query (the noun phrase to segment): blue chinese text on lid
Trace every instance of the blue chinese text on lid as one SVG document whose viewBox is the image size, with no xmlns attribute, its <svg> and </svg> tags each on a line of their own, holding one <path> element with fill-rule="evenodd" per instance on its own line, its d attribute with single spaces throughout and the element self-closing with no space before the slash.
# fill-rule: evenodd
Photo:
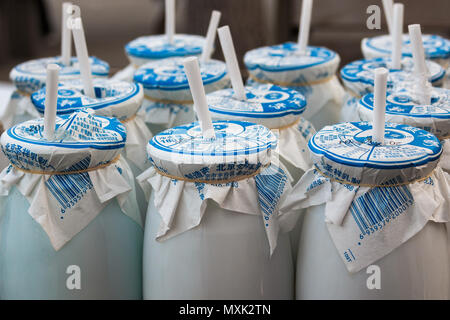
<svg viewBox="0 0 450 320">
<path fill-rule="evenodd" d="M 271 150 L 276 147 L 277 141 L 276 136 L 266 127 L 253 123 L 237 121 L 213 121 L 216 137 L 215 139 L 204 139 L 199 124 L 196 122 L 176 127 L 163 131 L 152 138 L 147 147 L 149 157 L 154 166 L 163 172 L 176 176 L 191 177 L 199 174 L 204 180 L 216 180 L 249 174 L 256 171 L 263 165 L 270 163 Z"/>
<path fill-rule="evenodd" d="M 168 43 L 166 35 L 153 35 L 140 37 L 130 42 L 125 46 L 125 50 L 128 55 L 134 57 L 146 59 L 159 59 L 171 57 L 181 57 L 201 54 L 205 41 L 204 37 L 196 35 L 175 34 L 174 37 L 173 44 Z"/>
<path fill-rule="evenodd" d="M 450 42 L 449 40 L 437 35 L 427 35 L 422 35 L 423 42 L 426 58 L 431 59 L 446 59 L 450 58 Z M 392 43 L 391 38 L 389 35 L 380 36 L 366 39 L 365 44 L 368 48 L 381 53 L 387 55 L 391 54 Z M 402 51 L 402 55 L 405 56 L 412 57 L 411 45 L 408 34 L 404 34 L 403 37 Z"/>
<path fill-rule="evenodd" d="M 149 90 L 153 89 L 166 90 L 176 90 L 189 89 L 188 81 L 184 69 L 182 58 L 171 58 L 147 63 L 139 68 L 134 75 L 134 81 L 142 84 L 144 88 Z M 226 76 L 227 72 L 225 63 L 215 60 L 210 60 L 207 62 L 200 62 L 200 71 L 202 76 L 203 84 L 206 85 L 216 82 L 222 79 Z"/>
<path fill-rule="evenodd" d="M 258 48 L 251 50 L 244 55 L 244 63 L 249 70 L 260 69 L 265 71 L 278 72 L 303 69 L 312 67 L 332 61 L 336 56 L 335 52 L 326 48 L 320 47 L 307 47 L 308 55 L 301 55 L 297 50 L 298 47 L 296 43 L 290 42 L 278 45 Z"/>
<path fill-rule="evenodd" d="M 374 69 L 382 67 L 389 70 L 387 87 L 392 88 L 397 83 L 403 81 L 408 81 L 412 76 L 414 69 L 413 60 L 410 58 L 403 58 L 401 62 L 401 69 L 399 70 L 390 69 L 391 62 L 391 58 L 387 57 L 381 57 L 373 59 L 353 61 L 342 68 L 340 74 L 344 82 L 357 83 L 365 84 L 369 87 L 373 87 L 374 83 Z M 427 60 L 427 66 L 430 74 L 429 81 L 435 85 L 443 79 L 445 75 L 445 70 L 436 63 Z M 359 92 L 359 94 L 363 94 L 366 92 Z"/>
<path fill-rule="evenodd" d="M 422 129 L 402 124 L 386 122 L 385 127 L 385 140 L 383 144 L 377 144 L 372 141 L 373 130 L 371 122 L 348 122 L 324 127 L 310 139 L 308 144 L 315 169 L 327 177 L 345 183 L 355 184 L 372 187 L 386 185 L 395 185 L 401 183 L 410 183 L 428 177 L 436 167 L 442 153 L 442 147 L 438 139 L 432 134 Z"/>
<path fill-rule="evenodd" d="M 62 62 L 60 57 L 50 57 L 48 58 L 43 58 L 29 61 L 19 64 L 11 70 L 10 78 L 19 90 L 30 93 L 40 89 L 45 85 L 46 77 L 46 69 L 48 64 L 56 64 L 60 66 L 59 77 L 59 81 L 65 81 L 80 78 L 80 71 L 77 57 L 71 57 L 71 63 L 69 66 L 65 66 Z M 91 72 L 94 77 L 107 77 L 109 73 L 109 65 L 105 62 L 95 57 L 90 57 L 89 59 L 91 67 Z"/>
<path fill-rule="evenodd" d="M 44 119 L 42 118 L 28 121 L 12 127 L 2 134 L 1 139 L 2 150 L 13 165 L 25 169 L 36 169 L 48 171 L 76 170 L 75 166 L 80 165 L 84 168 L 96 166 L 110 161 L 121 153 L 126 141 L 126 129 L 117 119 L 93 115 L 93 110 L 84 109 L 71 115 L 57 116 L 55 130 L 55 139 L 50 141 L 45 139 L 43 135 L 44 125 Z"/>
<path fill-rule="evenodd" d="M 142 101 L 142 89 L 138 84 L 121 81 L 102 79 L 94 79 L 93 81 L 96 98 L 92 98 L 84 94 L 84 86 L 80 80 L 67 81 L 59 84 L 58 90 L 57 107 L 57 114 L 60 115 L 73 113 L 81 108 L 90 108 L 96 111 L 97 114 L 101 114 L 101 109 L 122 106 L 122 109 L 131 109 L 129 110 L 114 110 L 114 112 L 108 112 L 109 115 L 119 118 L 119 120 L 123 120 L 122 117 L 126 117 L 135 114 L 140 105 L 139 101 Z M 45 108 L 45 99 L 46 89 L 44 88 L 32 94 L 31 97 L 32 102 L 38 111 L 43 115 Z M 136 102 L 130 107 L 131 98 L 137 98 Z"/>
<path fill-rule="evenodd" d="M 386 100 L 386 117 L 392 122 L 414 125 L 432 133 L 439 138 L 448 136 L 450 133 L 450 90 L 441 88 L 432 88 L 431 104 L 427 105 L 420 104 L 409 91 L 403 90 L 395 92 L 388 92 Z M 374 100 L 373 93 L 362 96 L 359 105 L 359 113 L 363 120 L 368 120 L 372 116 Z"/>
<path fill-rule="evenodd" d="M 223 119 L 235 120 L 240 119 L 251 120 L 270 127 L 281 127 L 276 124 L 271 126 L 267 120 L 278 119 L 291 116 L 290 122 L 297 120 L 299 115 L 306 109 L 306 100 L 304 96 L 294 90 L 269 84 L 254 87 L 245 87 L 247 100 L 243 101 L 234 98 L 234 93 L 233 89 L 225 89 L 213 92 L 207 95 L 208 105 L 213 117 Z"/>
</svg>

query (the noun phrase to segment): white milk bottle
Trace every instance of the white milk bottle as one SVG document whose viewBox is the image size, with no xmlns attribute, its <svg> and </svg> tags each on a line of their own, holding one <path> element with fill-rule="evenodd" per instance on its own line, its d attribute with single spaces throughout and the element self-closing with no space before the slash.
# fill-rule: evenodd
<svg viewBox="0 0 450 320">
<path fill-rule="evenodd" d="M 270 130 L 263 126 L 247 122 L 233 121 L 213 121 L 216 139 L 203 139 L 199 123 L 193 123 L 166 130 L 153 137 L 148 146 L 148 155 L 154 165 L 138 178 L 153 189 L 148 208 L 144 244 L 144 299 L 292 299 L 294 287 L 293 265 L 288 234 L 281 232 L 278 211 L 279 204 L 289 186 L 288 178 L 283 170 L 271 163 L 272 149 L 276 144 L 276 137 Z"/>
<path fill-rule="evenodd" d="M 247 52 L 244 57 L 244 62 L 248 70 L 249 76 L 248 85 L 258 85 L 262 83 L 269 83 L 293 89 L 301 93 L 306 97 L 308 107 L 302 116 L 311 122 L 316 129 L 319 129 L 326 125 L 338 122 L 341 108 L 344 91 L 335 74 L 339 65 L 340 59 L 339 55 L 335 52 L 327 48 L 308 46 L 306 53 L 301 53 L 298 48 L 298 43 L 287 43 L 273 46 L 258 48 Z"/>
<path fill-rule="evenodd" d="M 269 129 L 261 125 L 242 121 L 211 121 L 199 66 L 195 57 L 183 61 L 191 90 L 199 122 L 192 123 L 166 130 L 153 137 L 147 148 L 149 158 L 153 165 L 138 178 L 143 186 L 153 190 L 149 203 L 144 240 L 144 299 L 292 299 L 294 287 L 293 264 L 288 234 L 283 232 L 288 226 L 277 213 L 290 189 L 288 178 L 282 169 L 272 163 L 272 149 L 276 146 L 277 138 Z"/>
<path fill-rule="evenodd" d="M 448 245 L 445 222 L 450 218 L 449 179 L 438 165 L 442 151 L 442 146 L 434 135 L 419 128 L 388 122 L 383 127 L 385 131 L 383 143 L 374 142 L 374 131 L 371 122 L 352 122 L 327 126 L 318 132 L 310 139 L 309 146 L 314 165 L 302 178 L 294 188 L 292 194 L 300 195 L 304 199 L 291 207 L 287 198 L 285 209 L 308 208 L 302 226 L 296 270 L 296 299 L 449 299 L 450 268 L 447 256 Z"/>
<path fill-rule="evenodd" d="M 70 65 L 64 65 L 60 56 L 27 61 L 16 66 L 10 71 L 10 78 L 16 87 L 16 89 L 12 94 L 9 102 L 2 115 L 0 115 L 0 120 L 6 129 L 21 122 L 39 117 L 39 113 L 35 109 L 32 104 L 30 98 L 31 94 L 45 86 L 47 64 L 56 64 L 60 66 L 59 79 L 62 81 L 71 80 L 80 78 L 80 67 L 77 58 L 73 57 L 70 60 Z M 89 57 L 91 72 L 93 77 L 107 77 L 109 72 L 109 65 L 105 62 L 95 57 Z"/>
<path fill-rule="evenodd" d="M 294 185 L 311 166 L 307 145 L 308 141 L 315 131 L 312 125 L 301 116 L 306 110 L 306 100 L 301 94 L 294 90 L 269 84 L 254 87 L 245 87 L 246 100 L 236 99 L 234 89 L 225 89 L 213 92 L 207 95 L 208 106 L 213 119 L 222 120 L 242 120 L 260 124 L 270 129 L 278 138 L 278 145 L 275 152 L 284 167 L 292 178 L 292 182 Z M 290 235 L 294 261 L 296 257 L 302 215 L 295 217 L 299 220 Z"/>
<path fill-rule="evenodd" d="M 123 155 L 128 163 L 134 175 L 137 176 L 150 166 L 146 154 L 146 146 L 152 135 L 142 119 L 135 115 L 141 106 L 144 96 L 142 87 L 138 84 L 115 80 L 105 79 L 93 79 L 94 90 L 96 97 L 92 98 L 85 94 L 83 88 L 83 83 L 79 80 L 68 81 L 64 82 L 58 87 L 57 106 L 57 115 L 63 115 L 70 114 L 84 108 L 89 108 L 93 109 L 96 115 L 116 118 L 126 127 L 127 137 L 125 145 L 123 149 Z M 44 88 L 32 94 L 31 97 L 32 102 L 39 113 L 43 115 L 45 110 L 45 99 L 46 89 Z M 144 219 L 148 204 L 145 197 L 140 187 L 136 188 L 138 202 L 142 216 Z"/>
<path fill-rule="evenodd" d="M 433 88 L 431 92 L 431 100 L 429 104 L 425 104 L 419 101 L 417 95 L 405 89 L 397 92 L 392 92 L 387 94 L 386 103 L 386 115 L 387 121 L 392 122 L 411 125 L 425 130 L 435 135 L 441 142 L 443 149 L 439 165 L 447 174 L 447 179 L 450 179 L 450 140 L 450 90 L 439 88 Z M 373 116 L 373 94 L 367 94 L 359 101 L 358 111 L 359 115 L 362 120 L 370 120 Z M 447 228 L 450 244 L 450 224 L 447 224 Z"/>
<path fill-rule="evenodd" d="M 0 299 L 139 299 L 142 295 L 142 246 L 143 234 L 141 218 L 134 194 L 133 174 L 124 158 L 120 156 L 126 140 L 125 128 L 117 119 L 94 115 L 90 108 L 57 118 L 54 139 L 50 140 L 43 137 L 44 119 L 31 120 L 15 126 L 4 132 L 1 137 L 1 146 L 11 163 L 0 175 Z"/>
<path fill-rule="evenodd" d="M 182 64 L 183 58 L 169 58 L 148 63 L 139 68 L 134 75 L 134 81 L 142 85 L 145 93 L 144 101 L 141 108 L 138 113 L 139 117 L 143 118 L 152 133 L 156 134 L 161 131 L 177 125 L 189 123 L 195 120 L 195 116 L 193 108 L 193 102 L 187 78 Z M 206 93 L 228 87 L 230 83 L 225 63 L 217 60 L 210 59 L 205 62 L 200 61 L 200 69 Z"/>
<path fill-rule="evenodd" d="M 356 121 L 360 120 L 357 112 L 358 102 L 362 96 L 373 91 L 374 85 L 374 70 L 382 67 L 387 68 L 389 72 L 387 85 L 390 90 L 397 90 L 409 86 L 415 77 L 414 72 L 414 66 L 413 59 L 409 57 L 403 57 L 401 60 L 400 69 L 392 69 L 392 59 L 389 57 L 380 57 L 366 60 L 356 60 L 344 66 L 340 71 L 340 75 L 345 87 L 346 91 L 340 117 L 340 122 Z M 428 79 L 431 84 L 436 87 L 442 87 L 446 71 L 439 65 L 432 61 L 426 61 L 426 66 L 428 70 Z"/>
</svg>

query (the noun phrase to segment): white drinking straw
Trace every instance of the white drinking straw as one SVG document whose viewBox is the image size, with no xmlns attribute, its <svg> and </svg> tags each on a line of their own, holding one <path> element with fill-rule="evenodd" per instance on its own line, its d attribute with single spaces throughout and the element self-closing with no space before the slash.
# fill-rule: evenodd
<svg viewBox="0 0 450 320">
<path fill-rule="evenodd" d="M 219 11 L 214 10 L 211 15 L 210 21 L 207 32 L 205 44 L 203 48 L 202 53 L 200 60 L 202 62 L 207 62 L 211 57 L 213 45 L 215 40 L 216 32 L 220 20 L 221 14 L 221 12 Z"/>
<path fill-rule="evenodd" d="M 413 60 L 414 64 L 414 70 L 416 74 L 421 75 L 426 75 L 427 71 L 425 59 L 425 53 L 423 45 L 422 37 L 421 28 L 419 24 L 413 24 L 408 26 L 410 40 L 411 44 Z"/>
<path fill-rule="evenodd" d="M 218 29 L 219 38 L 229 74 L 234 92 L 235 92 L 235 98 L 241 100 L 246 100 L 245 90 L 235 50 L 229 26 L 225 26 Z"/>
<path fill-rule="evenodd" d="M 391 58 L 392 62 L 392 69 L 401 69 L 402 44 L 403 26 L 403 19 L 404 5 L 400 3 L 395 3 L 393 6 L 393 25 L 392 46 L 392 54 Z"/>
<path fill-rule="evenodd" d="M 185 59 L 184 58 L 183 63 L 187 77 L 193 99 L 194 105 L 194 110 L 195 110 L 200 123 L 201 130 L 204 138 L 209 139 L 215 138 L 215 134 L 206 98 L 206 96 L 203 84 L 197 57 L 189 57 Z"/>
<path fill-rule="evenodd" d="M 417 85 L 415 89 L 416 92 L 421 104 L 430 104 L 431 100 L 430 85 L 428 81 L 428 71 L 426 65 L 425 54 L 422 37 L 421 28 L 419 24 L 413 24 L 408 26 L 410 40 L 414 65 L 414 71 L 416 75 L 417 79 Z"/>
<path fill-rule="evenodd" d="M 72 3 L 68 2 L 64 2 L 62 5 L 62 14 L 61 37 L 61 51 L 62 63 L 67 66 L 71 65 L 70 64 L 71 54 L 71 31 L 67 23 L 67 20 L 70 16 L 72 12 Z"/>
<path fill-rule="evenodd" d="M 175 32 L 175 0 L 165 0 L 165 32 L 169 43 L 173 45 L 173 40 Z"/>
<path fill-rule="evenodd" d="M 44 129 L 43 134 L 45 139 L 49 141 L 54 140 L 55 126 L 56 117 L 57 111 L 57 102 L 58 82 L 60 66 L 53 64 L 47 65 L 46 84 L 45 108 L 44 111 Z"/>
<path fill-rule="evenodd" d="M 385 126 L 386 95 L 387 82 L 388 70 L 385 68 L 378 68 L 374 70 L 375 77 L 374 90 L 374 97 L 373 120 L 373 135 L 372 140 L 376 143 L 384 144 Z"/>
<path fill-rule="evenodd" d="M 307 51 L 307 48 L 309 36 L 310 28 L 311 16 L 312 12 L 313 0 L 302 0 L 302 7 L 301 16 L 299 24 L 298 45 L 298 52 L 304 55 Z"/>
<path fill-rule="evenodd" d="M 89 58 L 88 54 L 86 41 L 84 33 L 82 21 L 80 17 L 76 17 L 74 21 L 72 28 L 75 45 L 81 76 L 85 94 L 92 98 L 95 98 L 95 93 L 93 85 L 92 77 L 91 72 L 91 67 L 89 62 Z"/>
<path fill-rule="evenodd" d="M 387 23 L 389 34 L 393 35 L 392 34 L 393 30 L 392 24 L 394 23 L 392 22 L 393 16 L 393 0 L 382 0 L 383 8 L 385 15 Z"/>
</svg>

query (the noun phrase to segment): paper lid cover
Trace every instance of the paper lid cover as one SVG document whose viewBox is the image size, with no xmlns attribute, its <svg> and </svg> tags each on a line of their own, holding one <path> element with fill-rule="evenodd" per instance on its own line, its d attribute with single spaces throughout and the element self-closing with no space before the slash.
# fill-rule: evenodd
<svg viewBox="0 0 450 320">
<path fill-rule="evenodd" d="M 239 100 L 234 97 L 234 90 L 230 88 L 213 92 L 207 95 L 207 100 L 212 117 L 217 119 L 238 120 L 245 120 L 259 123 L 270 128 L 277 128 L 294 122 L 298 120 L 301 113 L 303 113 L 306 107 L 306 100 L 304 96 L 298 92 L 287 88 L 269 84 L 259 86 L 255 87 L 245 86 L 247 100 L 243 101 Z"/>
<path fill-rule="evenodd" d="M 386 100 L 386 115 L 391 122 L 413 125 L 421 128 L 434 134 L 439 138 L 448 137 L 450 134 L 450 90 L 441 88 L 432 88 L 431 105 L 422 105 L 415 99 L 411 93 L 406 90 L 394 92 L 388 92 Z M 374 98 L 372 93 L 362 97 L 359 104 L 359 113 L 363 120 L 369 120 L 372 118 Z"/>
<path fill-rule="evenodd" d="M 238 121 L 213 121 L 216 137 L 212 140 L 203 138 L 199 124 L 196 122 L 172 128 L 159 133 L 151 139 L 147 147 L 149 158 L 155 167 L 161 171 L 177 177 L 198 178 L 205 180 L 221 180 L 255 173 L 260 167 L 270 163 L 271 150 L 276 147 L 277 141 L 276 136 L 266 127 L 253 123 Z"/>
<path fill-rule="evenodd" d="M 307 47 L 307 55 L 300 54 L 296 43 L 289 42 L 283 44 L 259 48 L 248 51 L 244 57 L 244 62 L 249 72 L 251 77 L 285 86 L 294 86 L 298 84 L 304 84 L 321 80 L 325 80 L 334 75 L 340 62 L 340 58 L 337 53 L 329 49 L 322 47 Z"/>
<path fill-rule="evenodd" d="M 293 42 L 283 43 L 283 44 L 258 48 L 248 51 L 244 57 L 244 63 L 249 70 L 256 69 L 256 68 L 274 72 L 281 71 L 286 71 L 304 69 L 327 63 L 333 61 L 337 55 L 334 51 L 323 47 L 317 47 L 307 46 L 307 55 L 298 54 L 298 44 Z"/>
<path fill-rule="evenodd" d="M 147 90 L 155 89 L 171 91 L 176 90 L 182 90 L 189 89 L 189 85 L 183 64 L 183 58 L 169 58 L 160 60 L 149 62 L 140 67 L 134 74 L 134 81 L 140 83 Z M 216 82 L 222 79 L 226 76 L 227 72 L 226 66 L 224 62 L 210 59 L 208 62 L 199 62 L 203 84 L 206 85 Z"/>
<path fill-rule="evenodd" d="M 57 114 L 60 115 L 73 113 L 81 108 L 90 108 L 94 110 L 97 115 L 102 115 L 117 118 L 122 121 L 136 114 L 143 100 L 143 90 L 138 84 L 115 80 L 105 79 L 93 79 L 94 89 L 97 98 L 92 98 L 84 94 L 84 88 L 81 80 L 77 80 L 67 81 L 59 84 L 58 90 L 57 109 Z M 46 89 L 45 87 L 31 95 L 31 101 L 39 112 L 43 115 L 45 108 L 45 99 Z"/>
<path fill-rule="evenodd" d="M 442 152 L 442 147 L 438 139 L 432 134 L 424 130 L 406 125 L 386 122 L 385 145 L 374 144 L 371 140 L 372 132 L 372 124 L 368 122 L 352 122 L 350 123 L 342 123 L 325 127 L 314 135 L 310 140 L 308 144 L 314 164 L 317 168 L 328 176 L 335 179 L 349 182 L 376 185 L 382 184 L 392 179 L 398 179 L 402 181 L 412 181 L 427 176 L 435 167 Z"/>
<path fill-rule="evenodd" d="M 126 53 L 130 56 L 147 59 L 160 59 L 170 57 L 182 57 L 192 55 L 197 55 L 201 53 L 205 42 L 205 38 L 197 35 L 175 34 L 173 40 L 173 44 L 169 43 L 166 35 L 153 35 L 140 37 L 128 43 L 125 47 Z"/>
<path fill-rule="evenodd" d="M 374 70 L 382 67 L 389 70 L 387 88 L 393 88 L 398 82 L 407 81 L 413 76 L 414 68 L 414 64 L 412 58 L 404 57 L 401 61 L 401 69 L 399 70 L 390 69 L 391 63 L 391 57 L 380 57 L 374 59 L 353 61 L 342 68 L 340 72 L 341 77 L 347 87 L 360 95 L 373 91 L 374 81 Z M 435 85 L 445 77 L 445 70 L 437 63 L 430 61 L 426 61 L 427 68 L 429 72 L 429 81 Z"/>
<path fill-rule="evenodd" d="M 0 139 L 2 150 L 12 164 L 22 169 L 46 171 L 50 173 L 56 171 L 72 171 L 94 167 L 111 161 L 121 153 L 126 141 L 126 129 L 117 119 L 100 116 L 95 116 L 92 109 L 84 109 L 69 115 L 64 115 L 56 119 L 55 139 L 49 142 L 43 137 L 44 119 L 40 118 L 25 122 L 12 127 L 3 133 Z"/>
<path fill-rule="evenodd" d="M 56 64 L 60 67 L 59 74 L 59 81 L 62 81 L 80 78 L 80 71 L 77 57 L 71 57 L 71 65 L 67 66 L 62 63 L 60 56 L 54 57 L 42 58 L 25 62 L 18 65 L 13 68 L 10 73 L 10 78 L 19 90 L 29 93 L 31 93 L 42 88 L 45 84 L 46 78 L 46 70 L 48 64 Z M 110 69 L 108 63 L 95 57 L 90 57 L 89 59 L 91 67 L 91 72 L 94 77 L 107 77 Z"/>
<path fill-rule="evenodd" d="M 426 58 L 431 59 L 445 59 L 450 58 L 450 41 L 438 35 L 432 35 L 426 34 L 422 35 L 423 45 L 425 52 Z M 364 39 L 363 46 L 386 55 L 391 55 L 392 41 L 390 34 Z M 405 56 L 412 57 L 411 45 L 409 37 L 409 34 L 404 34 L 402 38 L 402 55 Z"/>
</svg>

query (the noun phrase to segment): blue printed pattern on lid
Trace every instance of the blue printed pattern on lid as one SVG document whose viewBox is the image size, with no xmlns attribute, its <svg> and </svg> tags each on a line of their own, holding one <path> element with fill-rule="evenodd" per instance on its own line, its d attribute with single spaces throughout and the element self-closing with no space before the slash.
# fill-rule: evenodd
<svg viewBox="0 0 450 320">
<path fill-rule="evenodd" d="M 126 142 L 126 129 L 117 119 L 100 116 L 95 116 L 92 109 L 83 109 L 70 115 L 65 115 L 56 118 L 55 133 L 55 138 L 50 141 L 44 138 L 43 134 L 44 128 L 44 119 L 40 118 L 22 123 L 7 130 L 1 137 L 1 148 L 12 164 L 23 169 L 37 169 L 47 171 L 61 171 L 71 168 L 76 171 L 77 165 L 83 162 L 83 169 L 96 166 L 110 161 L 120 154 Z"/>
<path fill-rule="evenodd" d="M 7 135 L 11 138 L 15 140 L 38 145 L 49 146 L 53 146 L 61 148 L 74 148 L 113 149 L 122 148 L 126 140 L 126 134 L 125 127 L 116 119 L 93 115 L 89 110 L 80 110 L 79 112 L 58 117 L 55 126 L 55 133 L 56 139 L 53 141 L 48 141 L 43 137 L 44 125 L 43 118 L 28 121 L 17 125 L 7 130 Z"/>
<path fill-rule="evenodd" d="M 307 55 L 298 54 L 298 47 L 297 43 L 289 42 L 278 45 L 258 48 L 247 52 L 244 57 L 244 63 L 249 70 L 260 69 L 265 71 L 278 72 L 303 69 L 312 67 L 330 62 L 337 57 L 335 52 L 326 48 L 320 47 L 313 47 L 309 46 L 307 49 Z"/>
<path fill-rule="evenodd" d="M 71 63 L 69 66 L 65 66 L 62 62 L 60 57 L 50 57 L 48 58 L 43 58 L 29 61 L 19 64 L 11 70 L 10 78 L 19 90 L 25 91 L 31 93 L 42 88 L 45 84 L 46 78 L 46 69 L 48 64 L 55 64 L 60 65 L 59 80 L 62 81 L 80 78 L 80 71 L 77 57 L 71 57 Z M 95 57 L 90 57 L 89 59 L 91 67 L 91 72 L 94 77 L 107 77 L 109 73 L 109 64 Z"/>
<path fill-rule="evenodd" d="M 102 79 L 94 79 L 94 87 L 96 98 L 92 98 L 84 94 L 84 88 L 81 80 L 68 81 L 60 84 L 58 88 L 57 110 L 57 114 L 60 115 L 73 113 L 81 108 L 90 108 L 96 110 L 119 104 L 130 99 L 139 94 L 142 90 L 138 84 L 121 81 L 110 80 Z M 45 108 L 45 101 L 46 87 L 32 94 L 31 99 L 34 105 L 39 112 L 43 115 Z"/>
<path fill-rule="evenodd" d="M 435 135 L 440 139 L 447 139 L 450 134 L 450 90 L 441 88 L 431 88 L 431 104 L 427 105 L 421 104 L 415 96 L 414 91 L 414 87 L 409 89 L 405 89 L 393 92 L 388 92 L 386 103 L 386 117 L 389 122 L 401 123 L 411 125 L 425 130 Z M 374 101 L 373 94 L 367 94 L 359 101 L 358 111 L 359 115 L 362 120 L 371 120 L 373 116 L 373 105 Z"/>
<path fill-rule="evenodd" d="M 198 122 L 191 123 L 166 130 L 153 137 L 149 142 L 150 150 L 154 149 L 165 152 L 169 154 L 174 154 L 198 156 L 207 156 L 216 157 L 219 159 L 225 156 L 245 155 L 265 151 L 276 147 L 277 140 L 275 136 L 270 130 L 263 126 L 248 122 L 234 121 L 213 121 L 216 138 L 212 140 L 204 139 Z"/>
<path fill-rule="evenodd" d="M 268 128 L 257 124 L 239 121 L 213 121 L 216 139 L 204 139 L 199 124 L 195 122 L 166 130 L 153 137 L 148 144 L 147 151 L 151 162 L 160 171 L 179 177 L 212 181 L 224 180 L 254 174 L 260 167 L 270 163 L 271 151 L 277 145 L 277 138 Z"/>
<path fill-rule="evenodd" d="M 306 109 L 306 100 L 304 96 L 294 90 L 269 84 L 253 87 L 245 86 L 247 100 L 243 101 L 234 98 L 234 90 L 230 88 L 213 92 L 207 95 L 208 106 L 211 112 L 226 115 L 233 117 L 264 118 L 277 118 L 289 115 L 300 115 Z"/>
<path fill-rule="evenodd" d="M 392 88 L 396 83 L 408 80 L 411 78 L 414 68 L 414 64 L 412 58 L 403 58 L 401 62 L 401 69 L 399 70 L 390 69 L 391 62 L 391 58 L 387 57 L 381 57 L 373 59 L 353 61 L 342 68 L 340 73 L 343 80 L 350 82 L 358 82 L 367 84 L 373 88 L 374 82 L 374 70 L 381 67 L 389 69 L 388 80 L 388 87 Z M 437 64 L 427 60 L 427 67 L 429 71 L 429 81 L 433 83 L 442 80 L 445 75 L 445 70 Z"/>
<path fill-rule="evenodd" d="M 312 153 L 322 156 L 337 163 L 352 167 L 365 167 L 379 169 L 399 169 L 419 166 L 426 164 L 439 158 L 442 151 L 441 145 L 438 139 L 432 134 L 424 130 L 407 125 L 392 123 L 386 123 L 385 143 L 382 145 L 378 145 L 372 142 L 372 124 L 369 122 L 352 122 L 327 126 L 315 134 L 310 140 L 308 145 Z"/>
<path fill-rule="evenodd" d="M 426 58 L 431 59 L 445 59 L 450 58 L 450 41 L 440 36 L 436 35 L 423 35 L 422 37 Z M 366 46 L 371 49 L 387 55 L 391 54 L 392 42 L 390 35 L 384 35 L 367 39 L 365 43 Z M 411 46 L 409 36 L 408 34 L 403 34 L 402 55 L 405 56 L 412 57 Z"/>
<path fill-rule="evenodd" d="M 168 43 L 166 35 L 153 35 L 140 37 L 128 43 L 125 47 L 126 53 L 130 56 L 147 59 L 159 59 L 171 57 L 181 57 L 201 54 L 205 41 L 204 37 L 196 35 L 175 34 L 174 37 L 173 44 Z"/>
<path fill-rule="evenodd" d="M 189 89 L 188 81 L 184 69 L 183 62 L 183 58 L 170 58 L 162 60 L 154 61 L 145 64 L 136 71 L 134 75 L 134 81 L 142 84 L 145 89 L 176 90 Z M 207 62 L 200 62 L 200 70 L 204 86 L 218 81 L 225 77 L 227 71 L 225 63 L 217 60 L 210 60 Z"/>
<path fill-rule="evenodd" d="M 433 118 L 450 119 L 450 90 L 439 88 L 433 88 L 431 103 L 430 105 L 422 105 L 405 90 L 397 92 L 388 92 L 386 100 L 386 114 L 397 115 L 420 118 Z M 374 97 L 372 92 L 364 96 L 360 101 L 361 106 L 369 110 L 373 110 Z"/>
</svg>

